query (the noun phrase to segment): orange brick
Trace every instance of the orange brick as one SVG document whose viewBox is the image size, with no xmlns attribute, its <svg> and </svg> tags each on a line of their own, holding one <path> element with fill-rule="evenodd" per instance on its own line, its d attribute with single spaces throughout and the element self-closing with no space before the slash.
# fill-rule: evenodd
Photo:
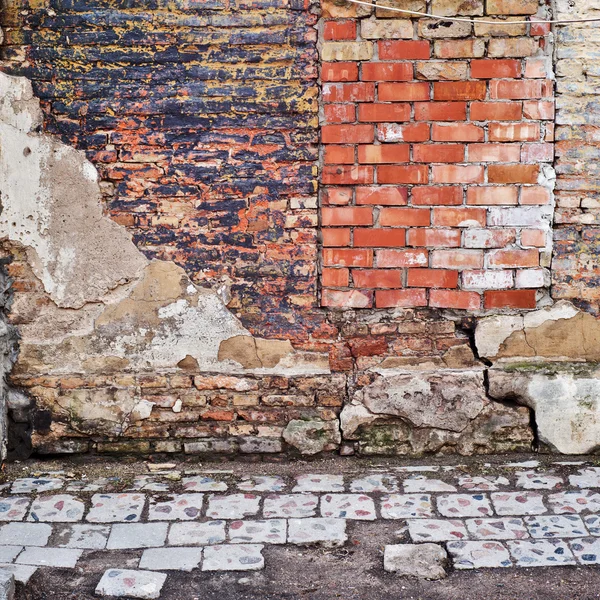
<svg viewBox="0 0 600 600">
<path fill-rule="evenodd" d="M 472 162 L 519 162 L 521 150 L 519 144 L 470 144 L 468 147 L 468 159 Z"/>
<path fill-rule="evenodd" d="M 398 124 L 383 124 L 377 126 L 377 136 L 379 141 L 384 142 L 395 142 L 399 141 L 408 142 L 421 142 L 429 140 L 430 136 L 430 125 L 427 123 L 420 123 Z"/>
<path fill-rule="evenodd" d="M 428 166 L 424 165 L 412 165 L 404 166 L 381 166 L 377 167 L 378 183 L 385 183 L 414 184 L 427 183 L 429 174 Z"/>
<path fill-rule="evenodd" d="M 352 199 L 352 188 L 328 188 L 322 191 L 322 197 L 323 205 L 346 205 L 350 203 Z"/>
<path fill-rule="evenodd" d="M 323 254 L 323 264 L 326 266 L 341 266 L 364 267 L 371 267 L 373 264 L 373 251 L 370 249 L 343 249 L 337 248 L 333 249 L 324 248 L 322 252 Z"/>
<path fill-rule="evenodd" d="M 484 167 L 476 165 L 469 165 L 465 166 L 459 165 L 433 165 L 432 170 L 432 178 L 435 183 L 482 183 L 484 180 Z"/>
<path fill-rule="evenodd" d="M 462 187 L 450 186 L 429 186 L 425 187 L 414 187 L 412 190 L 412 201 L 413 205 L 441 206 L 448 205 L 459 205 L 463 203 L 463 191 Z"/>
<path fill-rule="evenodd" d="M 490 266 L 495 267 L 513 268 L 534 267 L 539 266 L 539 252 L 535 249 L 522 250 L 500 249 L 488 251 L 488 261 Z"/>
<path fill-rule="evenodd" d="M 463 162 L 465 157 L 465 146 L 461 144 L 417 144 L 413 146 L 413 162 L 442 163 Z"/>
<path fill-rule="evenodd" d="M 453 81 L 449 82 L 435 82 L 433 85 L 433 99 L 438 101 L 481 100 L 485 98 L 487 90 L 486 82 L 482 81 Z"/>
<path fill-rule="evenodd" d="M 355 286 L 361 288 L 399 288 L 403 286 L 401 281 L 402 271 L 387 269 L 382 269 L 362 270 L 352 269 L 352 276 Z"/>
<path fill-rule="evenodd" d="M 377 266 L 380 268 L 414 268 L 428 266 L 428 251 L 423 249 L 416 249 L 414 250 L 379 250 L 376 252 Z"/>
<path fill-rule="evenodd" d="M 456 288 L 458 284 L 458 271 L 437 269 L 409 269 L 407 275 L 407 287 L 438 288 Z"/>
<path fill-rule="evenodd" d="M 349 281 L 349 269 L 345 268 L 332 269 L 330 268 L 325 268 L 322 270 L 321 279 L 322 285 L 326 287 L 348 287 Z"/>
<path fill-rule="evenodd" d="M 356 22 L 352 20 L 348 20 L 344 21 L 327 21 L 325 22 L 323 31 L 325 40 L 355 40 L 357 35 L 356 26 Z"/>
<path fill-rule="evenodd" d="M 410 148 L 408 144 L 388 144 L 384 145 L 361 145 L 358 149 L 358 161 L 362 164 L 400 163 L 409 162 L 410 156 Z"/>
<path fill-rule="evenodd" d="M 356 205 L 362 205 L 402 206 L 408 204 L 408 193 L 406 188 L 394 186 L 392 187 L 356 187 Z"/>
<path fill-rule="evenodd" d="M 451 250 L 434 250 L 431 255 L 431 266 L 434 268 L 449 269 L 478 269 L 482 268 L 484 259 L 482 250 L 453 249 Z"/>
<path fill-rule="evenodd" d="M 412 289 L 408 290 L 383 290 L 375 292 L 375 303 L 377 308 L 410 307 L 418 307 L 427 305 L 427 295 L 425 289 Z"/>
<path fill-rule="evenodd" d="M 415 121 L 458 121 L 466 119 L 466 108 L 467 106 L 465 102 L 434 102 L 420 103 L 418 102 L 414 104 L 415 110 Z"/>
<path fill-rule="evenodd" d="M 358 120 L 362 122 L 398 122 L 410 120 L 410 104 L 406 103 L 389 104 L 383 103 L 375 103 L 373 104 L 360 104 L 358 111 Z"/>
<path fill-rule="evenodd" d="M 523 113 L 525 118 L 539 120 L 554 120 L 555 114 L 555 105 L 553 101 L 525 101 L 523 104 Z"/>
<path fill-rule="evenodd" d="M 484 298 L 485 308 L 490 309 L 501 308 L 536 309 L 536 290 L 505 290 L 503 291 L 485 291 Z"/>
<path fill-rule="evenodd" d="M 373 292 L 368 290 L 352 290 L 348 291 L 340 290 L 323 289 L 321 304 L 326 307 L 351 308 L 370 308 L 373 304 Z"/>
<path fill-rule="evenodd" d="M 490 82 L 490 98 L 495 99 L 532 99 L 544 97 L 543 81 L 534 80 L 512 81 L 499 80 Z"/>
<path fill-rule="evenodd" d="M 518 188 L 510 186 L 501 186 L 499 187 L 470 187 L 467 191 L 467 204 L 472 205 L 516 205 L 518 202 Z"/>
<path fill-rule="evenodd" d="M 408 62 L 400 63 L 368 62 L 362 63 L 361 79 L 364 81 L 411 81 L 414 77 L 414 69 L 413 64 Z"/>
<path fill-rule="evenodd" d="M 350 245 L 350 228 L 337 228 L 333 229 L 327 228 L 322 228 L 321 230 L 323 245 L 325 247 L 341 247 Z"/>
<path fill-rule="evenodd" d="M 470 109 L 471 120 L 476 121 L 486 121 L 490 120 L 499 121 L 516 121 L 522 119 L 522 104 L 514 102 L 472 102 Z"/>
<path fill-rule="evenodd" d="M 354 231 L 354 241 L 353 245 L 356 247 L 405 247 L 405 229 L 399 229 L 364 228 L 356 228 Z"/>
<path fill-rule="evenodd" d="M 324 164 L 354 164 L 355 160 L 355 146 L 346 146 L 328 145 L 324 147 Z"/>
<path fill-rule="evenodd" d="M 484 226 L 486 225 L 486 210 L 481 208 L 451 208 L 434 208 L 433 211 L 432 221 L 435 226 L 450 227 L 470 227 L 477 224 Z"/>
<path fill-rule="evenodd" d="M 521 61 L 513 59 L 486 59 L 482 60 L 471 60 L 471 76 L 476 79 L 490 79 L 517 78 L 521 77 L 522 70 Z"/>
<path fill-rule="evenodd" d="M 429 209 L 408 208 L 382 208 L 380 211 L 379 221 L 382 226 L 404 226 L 408 227 L 425 226 L 429 225 L 431 217 Z"/>
<path fill-rule="evenodd" d="M 481 301 L 481 296 L 474 292 L 470 292 L 450 290 L 432 289 L 430 292 L 430 297 L 429 306 L 437 308 L 446 308 L 468 310 L 476 310 L 480 309 Z"/>
<path fill-rule="evenodd" d="M 521 190 L 521 196 L 520 203 L 523 205 L 545 205 L 549 203 L 551 199 L 551 193 L 547 188 L 540 186 L 534 186 L 530 187 L 523 187 Z"/>
<path fill-rule="evenodd" d="M 343 82 L 358 81 L 358 66 L 356 62 L 338 62 L 330 63 L 324 62 L 321 67 L 321 80 L 324 82 Z"/>
<path fill-rule="evenodd" d="M 417 60 L 430 58 L 431 52 L 430 42 L 426 41 L 392 41 L 378 41 L 379 53 L 380 60 Z"/>
<path fill-rule="evenodd" d="M 546 232 L 542 230 L 534 229 L 525 229 L 521 231 L 521 245 L 526 247 L 530 247 L 543 248 L 546 246 Z"/>
<path fill-rule="evenodd" d="M 378 87 L 378 97 L 379 101 L 405 101 L 409 102 L 414 101 L 425 101 L 430 99 L 430 83 L 417 82 L 419 83 L 381 83 Z"/>
<path fill-rule="evenodd" d="M 321 141 L 325 144 L 342 144 L 365 143 L 372 143 L 374 139 L 374 134 L 373 127 L 369 125 L 326 125 L 321 128 Z"/>
<path fill-rule="evenodd" d="M 324 103 L 347 102 L 373 102 L 375 95 L 375 83 L 368 83 L 359 82 L 357 83 L 324 83 L 322 91 L 322 98 Z"/>
<path fill-rule="evenodd" d="M 356 107 L 352 104 L 328 104 L 323 106 L 325 122 L 329 124 L 340 123 L 350 123 L 356 121 Z"/>
<path fill-rule="evenodd" d="M 460 123 L 456 124 L 433 124 L 432 137 L 433 141 L 456 142 L 474 142 L 483 141 L 485 133 L 483 128 L 469 123 Z"/>
<path fill-rule="evenodd" d="M 326 166 L 323 167 L 321 176 L 323 184 L 343 185 L 352 184 L 368 184 L 373 182 L 374 178 L 374 172 L 373 167 L 365 166 Z"/>
<path fill-rule="evenodd" d="M 489 183 L 536 183 L 538 179 L 539 169 L 539 165 L 490 165 L 488 168 L 488 179 Z"/>
<path fill-rule="evenodd" d="M 417 247 L 460 247 L 461 243 L 461 231 L 457 229 L 442 229 L 416 228 L 408 229 L 407 245 Z"/>
<path fill-rule="evenodd" d="M 529 141 L 539 141 L 541 133 L 540 123 L 489 123 L 489 140 L 492 142 Z"/>
<path fill-rule="evenodd" d="M 370 207 L 347 207 L 329 208 L 325 207 L 321 209 L 322 223 L 323 226 L 365 225 L 373 225 L 373 209 Z"/>
</svg>

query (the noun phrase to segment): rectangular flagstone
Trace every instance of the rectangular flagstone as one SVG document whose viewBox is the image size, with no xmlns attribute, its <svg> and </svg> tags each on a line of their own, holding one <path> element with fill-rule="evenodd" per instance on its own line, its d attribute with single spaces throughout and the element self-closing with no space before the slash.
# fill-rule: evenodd
<svg viewBox="0 0 600 600">
<path fill-rule="evenodd" d="M 60 568 L 74 568 L 81 555 L 84 550 L 78 549 L 57 548 L 39 547 L 26 547 L 16 560 L 17 564 L 22 564 Z"/>
<path fill-rule="evenodd" d="M 179 547 L 175 548 L 152 548 L 144 550 L 139 565 L 139 569 L 154 570 L 173 570 L 190 571 L 199 567 L 202 557 L 202 548 L 194 547 Z"/>
<path fill-rule="evenodd" d="M 512 562 L 508 550 L 500 543 L 496 541 L 462 541 L 458 542 L 448 542 L 447 549 L 452 557 L 455 568 L 460 569 L 495 568 L 512 567 Z"/>
<path fill-rule="evenodd" d="M 481 493 L 477 494 L 446 494 L 438 496 L 436 500 L 438 510 L 441 515 L 449 517 L 482 517 L 491 516 L 493 512 L 489 499 L 486 494 Z"/>
<path fill-rule="evenodd" d="M 321 503 L 320 508 L 322 517 L 340 518 L 358 520 L 376 520 L 375 506 L 372 498 L 362 494 L 326 494 L 321 497 Z"/>
<path fill-rule="evenodd" d="M 67 484 L 66 491 L 71 492 L 96 492 L 101 490 L 110 484 L 112 480 L 118 478 L 99 478 L 92 481 L 82 480 L 75 481 L 71 481 Z"/>
<path fill-rule="evenodd" d="M 543 496 L 538 492 L 532 492 L 527 491 L 523 492 L 499 492 L 491 494 L 492 501 L 494 508 L 498 515 L 507 516 L 513 516 L 542 514 L 547 512 L 543 502 Z"/>
<path fill-rule="evenodd" d="M 381 518 L 387 519 L 429 518 L 433 516 L 431 496 L 426 494 L 392 494 L 381 499 Z"/>
<path fill-rule="evenodd" d="M 463 540 L 468 538 L 468 534 L 465 526 L 462 521 L 454 519 L 411 519 L 407 521 L 410 537 L 415 542 L 430 542 L 453 541 Z"/>
<path fill-rule="evenodd" d="M 148 475 L 139 475 L 135 477 L 132 485 L 129 491 L 144 491 L 165 492 L 169 492 L 169 485 L 167 482 L 159 480 L 157 477 Z"/>
<path fill-rule="evenodd" d="M 580 537 L 589 535 L 582 520 L 579 516 L 573 515 L 551 515 L 548 516 L 525 517 L 524 521 L 528 528 L 530 533 L 533 538 L 565 538 Z"/>
<path fill-rule="evenodd" d="M 184 491 L 189 492 L 222 492 L 227 490 L 228 488 L 227 484 L 212 477 L 208 476 L 197 475 L 182 478 L 182 483 Z"/>
<path fill-rule="evenodd" d="M 587 488 L 600 488 L 600 468 L 596 467 L 589 467 L 581 470 L 576 474 L 569 476 L 569 481 L 572 487 Z"/>
<path fill-rule="evenodd" d="M 467 490 L 475 492 L 476 491 L 495 491 L 502 487 L 510 485 L 509 480 L 505 477 L 492 477 L 472 476 L 466 475 L 468 476 L 460 476 L 458 480 L 459 482 L 459 486 Z"/>
<path fill-rule="evenodd" d="M 11 490 L 12 494 L 31 493 L 35 492 L 40 493 L 57 490 L 62 488 L 65 480 L 57 478 L 49 477 L 47 478 L 19 478 L 14 481 Z"/>
<path fill-rule="evenodd" d="M 171 526 L 168 537 L 168 544 L 172 546 L 192 546 L 218 544 L 225 541 L 225 521 L 219 520 L 204 522 L 193 522 L 175 523 Z"/>
<path fill-rule="evenodd" d="M 197 519 L 201 516 L 204 494 L 200 493 L 186 493 L 188 494 L 169 495 L 167 500 L 165 496 L 151 497 L 150 499 L 148 521 L 178 520 L 176 521 Z"/>
<path fill-rule="evenodd" d="M 168 523 L 138 523 L 116 524 L 112 526 L 110 535 L 106 546 L 108 550 L 117 549 L 131 549 L 140 548 L 159 547 L 164 545 L 167 534 Z"/>
<path fill-rule="evenodd" d="M 83 519 L 85 507 L 82 501 L 73 496 L 62 494 L 63 495 L 41 496 L 37 497 L 33 502 L 28 517 L 28 521 L 41 522 L 76 522 Z"/>
<path fill-rule="evenodd" d="M 31 500 L 29 497 L 18 496 L 0 497 L 0 521 L 20 521 L 24 519 Z"/>
<path fill-rule="evenodd" d="M 523 522 L 522 518 L 514 517 L 496 517 L 498 518 L 472 519 L 466 519 L 466 526 L 471 538 L 477 540 L 499 540 L 520 539 L 529 538 L 529 533 Z"/>
<path fill-rule="evenodd" d="M 283 494 L 277 495 L 273 494 L 266 497 L 264 501 L 263 514 L 264 518 L 283 517 L 293 517 L 297 518 L 314 516 L 318 505 L 318 496 L 311 494 Z"/>
<path fill-rule="evenodd" d="M 13 522 L 0 527 L 0 545 L 14 545 L 17 541 L 20 545 L 27 546 L 45 546 L 52 532 L 52 527 L 44 523 L 19 523 Z"/>
<path fill-rule="evenodd" d="M 297 545 L 307 545 L 318 544 L 328 547 L 337 546 L 341 546 L 347 541 L 346 526 L 346 520 L 333 518 L 307 518 L 303 519 L 288 519 L 288 542 Z"/>
<path fill-rule="evenodd" d="M 545 540 L 527 541 L 522 540 L 516 541 L 507 541 L 506 543 L 513 558 L 517 560 L 517 566 L 524 567 L 552 566 L 571 565 L 576 564 L 573 555 L 564 541 L 556 539 L 549 539 Z"/>
<path fill-rule="evenodd" d="M 590 535 L 595 536 L 600 536 L 600 515 L 594 514 L 588 515 L 583 517 L 584 523 Z"/>
<path fill-rule="evenodd" d="M 0 563 L 10 563 L 14 561 L 14 560 L 23 548 L 23 546 L 11 545 L 7 545 L 5 546 L 0 546 Z"/>
<path fill-rule="evenodd" d="M 600 540 L 596 537 L 586 537 L 577 539 L 569 540 L 570 547 L 573 553 L 579 562 L 583 564 L 600 564 Z"/>
<path fill-rule="evenodd" d="M 552 474 L 541 474 L 534 471 L 525 471 L 514 474 L 517 476 L 516 486 L 527 490 L 542 489 L 550 490 L 560 488 L 564 483 L 563 478 Z"/>
<path fill-rule="evenodd" d="M 209 498 L 206 516 L 212 519 L 243 519 L 245 516 L 258 514 L 259 509 L 260 497 L 254 494 L 248 493 L 242 493 L 223 496 L 221 495 L 211 495 Z"/>
<path fill-rule="evenodd" d="M 295 492 L 344 492 L 344 480 L 342 475 L 316 474 L 306 474 L 304 475 L 299 475 L 296 479 L 297 483 L 292 491 Z"/>
<path fill-rule="evenodd" d="M 264 558 L 261 552 L 264 546 L 259 544 L 240 544 L 236 545 L 229 545 L 209 546 L 204 549 L 204 558 L 202 566 L 202 571 L 235 571 L 260 570 L 264 568 Z"/>
<path fill-rule="evenodd" d="M 95 591 L 95 595 L 104 596 L 134 598 L 138 599 L 151 600 L 160 598 L 160 592 L 168 575 L 159 572 L 136 570 L 108 569 L 103 575 Z"/>
<path fill-rule="evenodd" d="M 86 518 L 88 522 L 102 523 L 119 522 L 135 522 L 139 521 L 146 501 L 145 495 L 133 493 L 116 493 L 114 494 L 94 494 L 92 497 L 92 506 Z"/>
<path fill-rule="evenodd" d="M 100 525 L 75 524 L 73 525 L 66 525 L 58 529 L 56 533 L 55 542 L 58 547 L 75 548 L 95 550 L 101 550 L 105 548 L 110 531 L 110 526 Z"/>
<path fill-rule="evenodd" d="M 252 492 L 270 492 L 274 493 L 283 491 L 287 486 L 283 478 L 278 476 L 244 476 L 241 481 L 237 484 L 237 488 L 243 491 Z"/>
<path fill-rule="evenodd" d="M 27 584 L 29 580 L 38 569 L 38 567 L 29 565 L 11 564 L 0 564 L 0 569 L 7 571 L 13 574 L 15 578 L 15 581 L 25 584 Z"/>
<path fill-rule="evenodd" d="M 235 521 L 230 522 L 228 531 L 229 535 L 229 541 L 232 543 L 260 543 L 283 544 L 286 542 L 286 537 L 287 523 L 285 519 L 270 519 L 266 520 L 257 520 Z"/>
<path fill-rule="evenodd" d="M 431 479 L 424 476 L 414 476 L 404 480 L 403 484 L 405 493 L 443 492 L 457 492 L 456 487 L 438 479 Z"/>
<path fill-rule="evenodd" d="M 398 481 L 396 477 L 386 474 L 372 473 L 353 480 L 350 484 L 350 491 L 356 493 L 371 493 L 375 492 L 392 493 L 398 491 Z"/>
<path fill-rule="evenodd" d="M 573 491 L 565 491 L 547 495 L 547 503 L 553 512 L 559 514 L 580 513 L 585 511 L 596 512 L 600 511 L 600 493 L 590 490 L 582 490 Z"/>
</svg>

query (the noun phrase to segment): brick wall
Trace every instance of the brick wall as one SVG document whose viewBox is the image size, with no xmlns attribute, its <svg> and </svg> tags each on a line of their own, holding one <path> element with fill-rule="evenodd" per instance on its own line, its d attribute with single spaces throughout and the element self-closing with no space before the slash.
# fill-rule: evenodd
<svg viewBox="0 0 600 600">
<path fill-rule="evenodd" d="M 323 240 L 322 305 L 331 307 L 376 308 L 425 306 L 462 309 L 535 308 L 549 282 L 552 210 L 552 182 L 545 167 L 553 162 L 553 86 L 547 27 L 535 23 L 535 15 L 545 15 L 537 0 L 471 1 L 442 0 L 387 3 L 392 6 L 448 16 L 465 15 L 496 21 L 493 25 L 400 18 L 396 12 L 324 0 L 321 36 L 321 72 L 323 108 L 322 229 Z M 529 24 L 507 24 L 524 20 Z"/>
</svg>

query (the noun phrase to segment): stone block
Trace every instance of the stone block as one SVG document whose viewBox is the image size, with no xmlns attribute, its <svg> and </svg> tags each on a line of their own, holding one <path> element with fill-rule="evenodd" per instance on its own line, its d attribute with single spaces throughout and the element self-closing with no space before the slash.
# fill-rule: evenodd
<svg viewBox="0 0 600 600">
<path fill-rule="evenodd" d="M 384 551 L 384 570 L 402 576 L 408 576 L 431 580 L 444 579 L 447 575 L 445 568 L 447 561 L 447 553 L 442 547 L 436 544 L 427 543 L 423 544 L 386 545 Z"/>
</svg>

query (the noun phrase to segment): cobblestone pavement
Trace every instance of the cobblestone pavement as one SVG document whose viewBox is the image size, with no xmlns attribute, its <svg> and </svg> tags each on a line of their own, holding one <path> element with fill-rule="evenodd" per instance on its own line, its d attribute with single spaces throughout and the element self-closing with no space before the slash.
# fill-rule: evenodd
<svg viewBox="0 0 600 600">
<path fill-rule="evenodd" d="M 600 564 L 600 469 L 591 461 L 545 459 L 514 462 L 487 462 L 487 458 L 470 465 L 444 463 L 412 464 L 399 461 L 338 461 L 328 473 L 319 463 L 274 464 L 266 463 L 241 464 L 139 463 L 25 463 L 9 466 L 0 485 L 0 568 L 13 572 L 23 591 L 47 570 L 58 569 L 84 574 L 94 564 L 96 596 L 158 598 L 168 579 L 182 573 L 210 573 L 268 571 L 271 553 L 297 547 L 318 557 L 323 548 L 338 552 L 361 543 L 361 530 L 369 535 L 376 561 L 382 570 L 385 545 L 436 543 L 448 553 L 448 572 L 478 569 L 518 569 L 524 567 L 591 567 Z"/>
</svg>

